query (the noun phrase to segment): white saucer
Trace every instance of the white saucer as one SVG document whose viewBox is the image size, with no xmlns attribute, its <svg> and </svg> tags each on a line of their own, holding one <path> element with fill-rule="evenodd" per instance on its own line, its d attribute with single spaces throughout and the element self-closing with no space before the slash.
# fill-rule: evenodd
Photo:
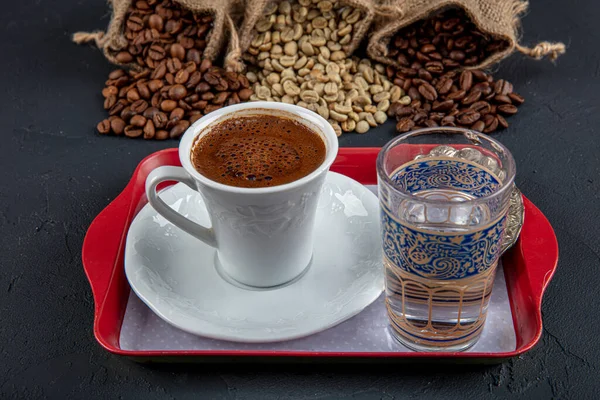
<svg viewBox="0 0 600 400">
<path fill-rule="evenodd" d="M 132 289 L 155 313 L 167 322 L 187 332 L 216 339 L 253 343 L 280 341 L 304 337 L 324 330 L 342 322 L 357 314 L 379 297 L 384 286 L 379 223 L 379 207 L 377 197 L 361 184 L 345 176 L 330 172 L 326 179 L 318 206 L 314 253 L 312 263 L 304 276 L 292 283 L 276 289 L 258 291 L 241 288 L 222 278 L 215 267 L 215 250 L 170 224 L 149 205 L 145 206 L 134 219 L 128 233 L 125 255 L 125 271 Z M 172 207 L 192 220 L 209 225 L 210 221 L 201 196 L 181 183 L 161 192 L 161 198 Z"/>
</svg>

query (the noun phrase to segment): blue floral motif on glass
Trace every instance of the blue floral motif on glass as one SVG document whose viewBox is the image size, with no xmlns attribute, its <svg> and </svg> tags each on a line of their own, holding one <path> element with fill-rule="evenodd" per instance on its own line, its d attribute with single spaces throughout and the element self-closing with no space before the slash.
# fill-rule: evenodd
<svg viewBox="0 0 600 400">
<path fill-rule="evenodd" d="M 420 159 L 402 166 L 400 171 L 394 174 L 391 178 L 395 186 L 398 188 L 411 193 L 416 193 L 424 190 L 444 188 L 450 188 L 466 192 L 475 197 L 483 197 L 492 193 L 498 189 L 501 184 L 496 177 L 476 164 L 465 161 L 457 161 L 457 159 Z"/>
<path fill-rule="evenodd" d="M 412 273 L 424 278 L 430 278 L 444 280 L 463 279 L 479 274 L 485 271 L 496 263 L 501 251 L 501 241 L 506 221 L 505 216 L 490 226 L 474 232 L 454 234 L 450 233 L 430 233 L 401 224 L 392 217 L 389 211 L 383 208 L 382 213 L 383 241 L 384 254 L 387 259 L 406 272 Z"/>
</svg>

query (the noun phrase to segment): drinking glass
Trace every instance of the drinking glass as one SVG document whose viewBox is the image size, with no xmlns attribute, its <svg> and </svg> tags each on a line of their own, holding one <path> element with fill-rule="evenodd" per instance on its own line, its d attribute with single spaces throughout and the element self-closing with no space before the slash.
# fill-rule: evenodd
<svg viewBox="0 0 600 400">
<path fill-rule="evenodd" d="M 386 289 L 386 303 L 392 335 L 405 346 L 418 351 L 463 351 L 475 344 L 480 336 L 484 325 L 506 226 L 511 192 L 514 186 L 515 164 L 509 150 L 497 141 L 481 133 L 466 129 L 449 127 L 418 129 L 393 139 L 381 151 L 377 160 L 378 186 L 381 210 Z"/>
</svg>

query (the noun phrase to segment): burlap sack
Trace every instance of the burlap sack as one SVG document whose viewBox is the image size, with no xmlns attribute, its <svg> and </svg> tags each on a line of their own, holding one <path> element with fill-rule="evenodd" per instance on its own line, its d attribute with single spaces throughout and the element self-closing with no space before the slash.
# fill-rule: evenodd
<svg viewBox="0 0 600 400">
<path fill-rule="evenodd" d="M 414 22 L 424 19 L 437 12 L 450 7 L 457 7 L 462 8 L 480 30 L 498 38 L 506 40 L 508 44 L 507 48 L 490 56 L 479 64 L 469 68 L 483 68 L 493 65 L 509 55 L 516 50 L 538 60 L 546 56 L 552 61 L 565 52 L 565 45 L 561 43 L 542 42 L 530 49 L 519 44 L 520 32 L 520 18 L 528 7 L 528 2 L 524 0 L 391 0 L 380 7 L 389 7 L 395 5 L 401 9 L 401 13 L 392 14 L 377 21 L 375 31 L 370 37 L 367 51 L 370 58 L 385 64 L 399 66 L 396 60 L 387 57 L 389 43 L 398 31 Z"/>
<path fill-rule="evenodd" d="M 244 5 L 245 11 L 243 22 L 238 32 L 240 39 L 240 49 L 244 59 L 246 58 L 244 54 L 249 47 L 254 38 L 255 32 L 254 28 L 256 24 L 263 15 L 267 6 L 274 2 L 279 4 L 282 0 L 246 0 Z M 367 33 L 375 15 L 375 8 L 373 0 L 339 0 L 340 5 L 353 7 L 362 11 L 363 19 L 355 26 L 358 27 L 354 30 L 352 40 L 347 44 L 341 47 L 349 57 L 359 45 L 365 37 Z"/>
<path fill-rule="evenodd" d="M 231 35 L 231 41 L 238 40 L 234 25 L 229 16 L 229 11 L 239 0 L 173 0 L 183 7 L 195 13 L 213 16 L 213 25 L 207 37 L 207 45 L 203 53 L 203 57 L 214 61 L 222 50 L 226 36 Z M 109 0 L 112 10 L 112 17 L 106 32 L 101 31 L 89 32 L 78 32 L 73 35 L 73 41 L 79 44 L 93 41 L 103 52 L 106 58 L 111 62 L 118 65 L 123 65 L 116 60 L 115 55 L 129 45 L 127 39 L 123 36 L 124 26 L 128 12 L 133 0 Z M 140 67 L 133 63 L 125 66 L 132 68 Z M 226 61 L 231 58 L 226 56 Z"/>
</svg>

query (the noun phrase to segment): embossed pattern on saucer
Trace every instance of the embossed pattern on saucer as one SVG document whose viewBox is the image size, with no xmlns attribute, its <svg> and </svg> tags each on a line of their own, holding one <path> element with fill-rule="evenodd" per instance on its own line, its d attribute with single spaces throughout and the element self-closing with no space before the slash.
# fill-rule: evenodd
<svg viewBox="0 0 600 400">
<path fill-rule="evenodd" d="M 217 339 L 254 343 L 280 341 L 303 337 L 329 328 L 357 314 L 379 297 L 383 289 L 383 281 L 379 213 L 379 205 L 376 196 L 359 183 L 342 175 L 329 172 L 318 205 L 313 263 L 304 276 L 292 284 L 272 290 L 252 291 L 232 285 L 220 276 L 214 266 L 215 250 L 170 224 L 148 205 L 143 208 L 133 221 L 128 234 L 125 255 L 125 272 L 133 290 L 155 313 L 169 323 L 187 332 Z M 197 222 L 211 224 L 200 195 L 180 183 L 162 192 L 161 197 L 172 207 Z"/>
</svg>

